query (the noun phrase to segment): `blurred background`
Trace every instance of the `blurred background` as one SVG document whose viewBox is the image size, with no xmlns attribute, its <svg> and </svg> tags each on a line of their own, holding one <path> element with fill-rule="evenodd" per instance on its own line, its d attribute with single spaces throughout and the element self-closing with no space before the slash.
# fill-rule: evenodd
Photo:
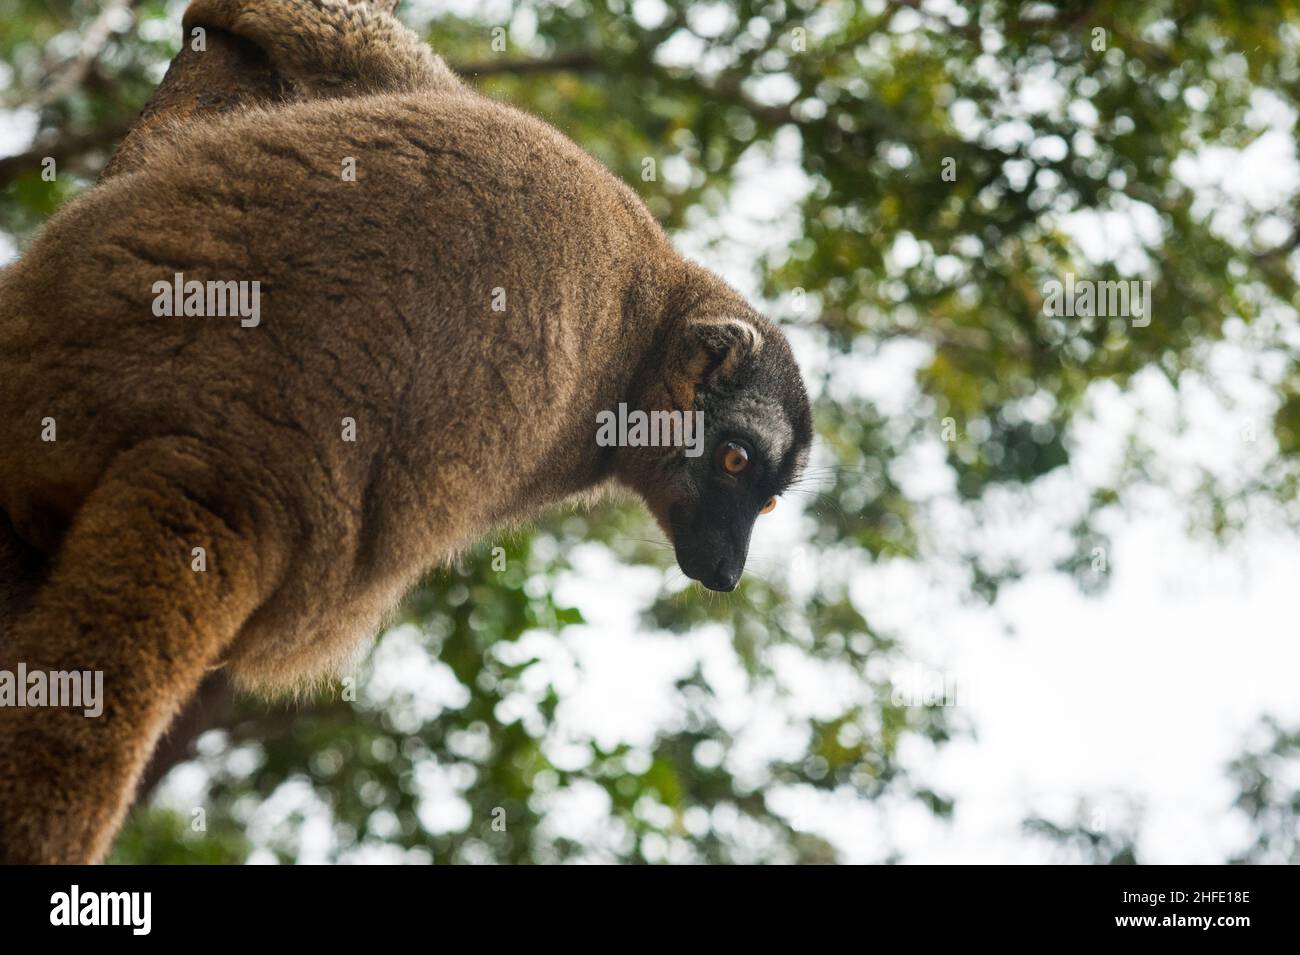
<svg viewBox="0 0 1300 955">
<path fill-rule="evenodd" d="M 682 247 L 756 299 L 791 337 L 817 404 L 819 441 L 809 475 L 757 528 L 746 578 L 735 595 L 710 595 L 683 578 L 655 525 L 627 499 L 553 515 L 530 532 L 494 537 L 420 585 L 366 656 L 318 694 L 296 701 L 235 700 L 218 673 L 161 744 L 113 862 L 1300 862 L 1300 654 L 1293 595 L 1299 574 L 1300 374 L 1298 359 L 1300 5 L 1293 2 L 950 2 L 946 0 L 498 0 L 405 0 L 398 13 L 474 85 L 546 118 L 634 186 Z M 0 0 L 0 261 L 13 261 L 45 218 L 94 179 L 180 45 L 181 2 Z M 1064 279 L 1150 281 L 1151 318 L 1049 314 L 1047 290 Z"/>
</svg>

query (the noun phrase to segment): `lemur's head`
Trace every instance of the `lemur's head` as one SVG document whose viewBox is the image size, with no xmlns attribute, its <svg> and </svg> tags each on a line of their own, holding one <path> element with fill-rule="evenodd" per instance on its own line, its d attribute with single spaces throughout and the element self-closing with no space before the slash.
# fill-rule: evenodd
<svg viewBox="0 0 1300 955">
<path fill-rule="evenodd" d="M 733 591 L 744 569 L 751 533 L 757 517 L 774 509 L 778 497 L 799 475 L 806 462 L 812 438 L 812 416 L 808 397 L 788 342 L 775 326 L 746 306 L 737 309 L 730 301 L 727 310 L 695 309 L 675 324 L 657 366 L 647 371 L 628 409 L 646 409 L 653 425 L 655 410 L 684 412 L 683 447 L 646 446 L 629 439 L 616 453 L 615 475 L 641 495 L 673 545 L 680 569 L 689 577 L 716 591 Z"/>
</svg>

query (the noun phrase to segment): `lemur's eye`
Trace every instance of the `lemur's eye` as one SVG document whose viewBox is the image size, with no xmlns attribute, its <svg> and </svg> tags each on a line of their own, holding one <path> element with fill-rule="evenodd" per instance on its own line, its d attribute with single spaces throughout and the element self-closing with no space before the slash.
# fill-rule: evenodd
<svg viewBox="0 0 1300 955">
<path fill-rule="evenodd" d="M 777 501 L 776 497 L 772 497 L 764 504 L 759 513 L 764 514 L 770 513 L 776 507 Z"/>
<path fill-rule="evenodd" d="M 727 442 L 720 447 L 719 462 L 725 472 L 732 475 L 738 475 L 746 470 L 749 464 L 749 454 L 744 446 L 736 442 Z"/>
</svg>

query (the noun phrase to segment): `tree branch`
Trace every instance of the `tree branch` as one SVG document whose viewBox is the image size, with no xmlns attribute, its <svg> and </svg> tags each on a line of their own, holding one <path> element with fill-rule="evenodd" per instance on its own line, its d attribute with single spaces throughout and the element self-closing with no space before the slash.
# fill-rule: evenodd
<svg viewBox="0 0 1300 955">
<path fill-rule="evenodd" d="M 133 13 L 140 0 L 106 0 L 104 7 L 100 13 L 83 32 L 81 43 L 76 56 L 52 70 L 34 97 L 20 105 L 26 108 L 39 109 L 57 101 L 82 84 L 107 45 L 112 34 L 112 23 L 119 11 L 128 10 Z"/>
<path fill-rule="evenodd" d="M 156 787 L 174 766 L 195 756 L 194 746 L 198 737 L 208 730 L 223 726 L 231 719 L 235 712 L 233 691 L 224 673 L 219 671 L 209 675 L 160 739 L 137 787 L 136 804 L 147 804 Z"/>
<path fill-rule="evenodd" d="M 40 137 L 30 149 L 17 155 L 0 158 L 0 188 L 6 186 L 15 179 L 40 167 L 44 159 L 53 158 L 59 166 L 95 151 L 109 148 L 123 136 L 130 127 L 130 122 L 118 120 L 90 129 Z"/>
<path fill-rule="evenodd" d="M 579 51 L 542 59 L 523 60 L 515 59 L 500 59 L 449 65 L 456 73 L 464 76 L 527 75 L 547 72 L 596 70 L 601 68 L 601 63 L 593 53 L 586 51 Z"/>
</svg>

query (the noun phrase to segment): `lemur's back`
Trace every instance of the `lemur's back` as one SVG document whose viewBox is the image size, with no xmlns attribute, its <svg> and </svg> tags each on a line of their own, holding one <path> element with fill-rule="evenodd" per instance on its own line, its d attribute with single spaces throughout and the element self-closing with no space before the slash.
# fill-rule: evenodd
<svg viewBox="0 0 1300 955">
<path fill-rule="evenodd" d="M 472 469 L 506 434 L 536 450 L 557 441 L 563 421 L 542 412 L 587 400 L 594 412 L 607 398 L 584 371 L 608 363 L 607 352 L 638 347 L 638 329 L 625 327 L 625 297 L 647 260 L 644 244 L 663 242 L 658 228 L 618 183 L 576 147 L 542 123 L 470 93 L 405 94 L 299 104 L 227 118 L 159 151 L 143 170 L 97 187 L 54 219 L 0 287 L 0 359 L 9 370 L 0 380 L 2 406 L 23 409 L 0 425 L 17 454 L 0 465 L 0 492 L 20 528 L 34 492 L 42 508 L 66 508 L 126 443 L 179 432 L 226 434 L 238 452 L 255 458 L 293 448 L 309 479 L 366 480 L 370 453 L 396 429 L 411 434 L 412 453 L 432 448 Z M 174 285 L 185 281 L 258 283 L 258 317 L 157 315 L 158 282 Z M 463 412 L 482 392 L 499 393 L 501 418 Z M 47 417 L 56 423 L 58 442 L 31 444 Z M 339 442 L 344 417 L 359 422 L 355 442 Z M 49 500 L 52 487 L 65 487 L 66 501 Z M 434 486 L 426 492 L 445 501 L 446 489 Z"/>
<path fill-rule="evenodd" d="M 244 683 L 288 682 L 328 669 L 363 638 L 416 572 L 467 541 L 477 528 L 519 515 L 520 501 L 561 498 L 593 483 L 594 417 L 622 399 L 627 378 L 592 370 L 628 367 L 654 332 L 655 290 L 670 279 L 646 252 L 664 242 L 659 228 L 618 182 L 547 125 L 471 94 L 414 93 L 281 107 L 229 117 L 160 150 L 142 170 L 97 186 L 54 219 L 0 286 L 0 439 L 10 451 L 0 459 L 0 506 L 24 542 L 53 555 L 82 504 L 117 457 L 133 447 L 177 436 L 202 436 L 205 467 L 219 475 L 209 495 L 233 511 L 253 497 L 294 542 L 281 585 L 227 653 L 235 676 Z M 180 282 L 257 284 L 258 316 L 155 314 L 160 282 L 172 290 Z M 37 440 L 51 422 L 57 440 Z"/>
</svg>

